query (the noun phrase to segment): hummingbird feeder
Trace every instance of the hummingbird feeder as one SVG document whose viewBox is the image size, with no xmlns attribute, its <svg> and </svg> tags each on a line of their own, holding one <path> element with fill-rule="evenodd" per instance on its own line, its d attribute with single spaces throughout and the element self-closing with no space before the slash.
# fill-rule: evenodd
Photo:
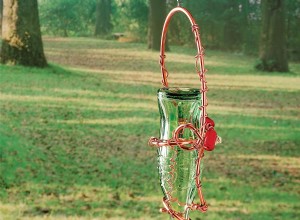
<svg viewBox="0 0 300 220">
<path fill-rule="evenodd" d="M 204 151 L 212 151 L 217 143 L 221 143 L 221 138 L 217 134 L 214 128 L 215 124 L 213 120 L 209 118 L 206 110 L 207 106 L 207 99 L 206 95 L 207 89 L 204 64 L 204 50 L 201 44 L 199 33 L 199 28 L 189 11 L 179 5 L 171 10 L 167 16 L 162 31 L 160 53 L 160 62 L 163 88 L 159 89 L 157 94 L 158 98 L 158 104 L 160 115 L 160 134 L 159 138 L 151 137 L 149 141 L 149 145 L 157 148 L 158 156 L 158 168 L 160 179 L 160 183 L 163 193 L 163 206 L 161 212 L 170 214 L 171 219 L 188 220 L 190 211 L 197 210 L 203 212 L 207 211 L 208 206 L 204 199 L 201 183 L 202 168 L 203 162 L 201 162 L 204 155 Z M 165 50 L 167 30 L 172 17 L 177 13 L 182 13 L 186 15 L 190 22 L 195 39 L 195 43 L 197 48 L 196 63 L 196 71 L 200 80 L 200 89 L 188 88 L 169 87 L 168 80 L 168 72 L 165 65 Z M 200 203 L 193 203 L 196 193 L 199 195 Z"/>
</svg>

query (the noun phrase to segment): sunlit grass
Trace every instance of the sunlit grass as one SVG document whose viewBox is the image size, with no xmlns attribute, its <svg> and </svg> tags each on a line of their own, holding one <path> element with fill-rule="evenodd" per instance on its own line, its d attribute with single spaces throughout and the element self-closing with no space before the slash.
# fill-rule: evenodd
<svg viewBox="0 0 300 220">
<path fill-rule="evenodd" d="M 222 71 L 220 73 L 211 75 L 207 74 L 207 79 L 209 82 L 208 86 L 212 89 L 222 88 L 225 89 L 250 90 L 254 90 L 277 91 L 283 90 L 284 91 L 300 91 L 300 78 L 298 77 L 294 78 L 281 76 L 272 76 L 235 75 L 236 76 L 228 75 L 224 75 Z M 109 75 L 111 79 L 109 81 L 118 83 L 134 85 L 141 84 L 139 85 L 160 86 L 161 79 L 160 81 L 161 75 L 159 72 L 139 71 L 132 71 L 107 70 L 103 71 L 85 68 L 72 68 L 76 70 L 86 71 L 90 73 L 101 74 L 105 76 Z M 192 87 L 197 87 L 199 84 L 199 79 L 196 72 L 186 73 L 179 73 L 170 74 L 169 81 L 171 85 L 176 87 L 180 86 L 183 87 L 187 86 Z"/>
<path fill-rule="evenodd" d="M 0 219 L 67 219 L 167 219 L 165 215 L 159 213 L 162 195 L 160 190 L 156 167 L 156 150 L 146 146 L 149 136 L 157 136 L 159 129 L 159 120 L 156 97 L 156 90 L 161 87 L 161 75 L 158 63 L 159 53 L 146 50 L 146 45 L 81 38 L 45 38 L 45 50 L 49 61 L 63 65 L 63 67 L 53 65 L 46 69 L 0 66 L 0 101 L 1 105 L 0 150 Z M 255 58 L 207 50 L 205 60 L 209 70 L 207 74 L 208 88 L 208 113 L 216 121 L 216 128 L 223 141 L 222 145 L 218 145 L 215 151 L 206 153 L 204 159 L 203 188 L 206 199 L 210 206 L 208 214 L 192 213 L 192 219 L 295 219 L 299 212 L 299 175 L 300 89 L 300 65 L 296 63 L 290 64 L 292 73 L 278 73 L 270 74 L 254 71 L 253 65 Z M 199 79 L 194 70 L 194 49 L 174 47 L 167 55 L 167 63 L 170 75 L 169 85 L 199 87 Z"/>
</svg>

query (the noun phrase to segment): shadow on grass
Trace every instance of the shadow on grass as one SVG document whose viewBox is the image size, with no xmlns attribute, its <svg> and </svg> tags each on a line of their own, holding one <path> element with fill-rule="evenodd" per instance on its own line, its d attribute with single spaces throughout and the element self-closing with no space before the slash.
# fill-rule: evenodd
<svg viewBox="0 0 300 220">
<path fill-rule="evenodd" d="M 19 74 L 29 74 L 27 73 L 34 74 L 51 74 L 65 76 L 73 76 L 80 75 L 75 71 L 69 70 L 61 66 L 54 64 L 50 63 L 44 68 L 31 67 L 18 65 L 11 66 L 13 65 L 4 65 L 0 64 L 1 75 L 2 74 L 12 74 L 10 73 Z"/>
</svg>

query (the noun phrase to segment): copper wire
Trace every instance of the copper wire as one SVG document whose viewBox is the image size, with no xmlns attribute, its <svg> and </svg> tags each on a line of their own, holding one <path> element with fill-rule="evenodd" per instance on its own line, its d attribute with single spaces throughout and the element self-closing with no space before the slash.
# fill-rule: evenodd
<svg viewBox="0 0 300 220">
<path fill-rule="evenodd" d="M 156 147 L 168 146 L 173 147 L 177 146 L 184 150 L 189 151 L 197 150 L 196 168 L 195 177 L 195 182 L 198 194 L 200 200 L 200 204 L 193 203 L 189 205 L 184 203 L 180 203 L 177 198 L 173 198 L 171 195 L 172 187 L 172 180 L 175 174 L 174 171 L 176 163 L 174 157 L 171 160 L 169 167 L 171 171 L 169 173 L 171 177 L 167 181 L 171 190 L 166 192 L 167 196 L 163 198 L 163 203 L 164 207 L 160 211 L 167 213 L 174 218 L 181 220 L 186 220 L 182 213 L 177 212 L 172 209 L 170 202 L 176 202 L 181 206 L 186 206 L 191 210 L 197 210 L 203 212 L 207 211 L 208 207 L 204 199 L 200 177 L 201 173 L 200 165 L 204 154 L 204 148 L 203 143 L 206 130 L 205 126 L 205 122 L 207 115 L 206 108 L 208 104 L 206 96 L 207 88 L 205 74 L 207 71 L 204 67 L 204 49 L 201 44 L 199 32 L 199 28 L 194 19 L 188 10 L 180 6 L 180 2 L 178 0 L 178 6 L 171 10 L 167 16 L 162 30 L 160 54 L 160 63 L 162 75 L 162 83 L 164 87 L 168 88 L 169 84 L 167 79 L 169 74 L 165 65 L 165 61 L 166 57 L 165 52 L 165 45 L 168 26 L 173 15 L 180 12 L 185 14 L 188 18 L 192 26 L 192 31 L 195 37 L 195 43 L 197 48 L 197 52 L 195 66 L 196 71 L 199 76 L 201 85 L 200 89 L 201 97 L 201 107 L 198 109 L 202 112 L 199 121 L 200 127 L 198 130 L 192 123 L 180 124 L 175 130 L 171 139 L 167 140 L 162 140 L 152 137 L 149 141 L 149 145 Z M 184 139 L 179 137 L 179 135 L 184 129 L 188 129 L 193 133 L 196 138 L 194 139 Z"/>
</svg>

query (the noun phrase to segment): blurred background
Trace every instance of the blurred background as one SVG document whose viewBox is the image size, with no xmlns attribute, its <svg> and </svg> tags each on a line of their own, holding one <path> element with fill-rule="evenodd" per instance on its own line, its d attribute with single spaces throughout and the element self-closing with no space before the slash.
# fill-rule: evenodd
<svg viewBox="0 0 300 220">
<path fill-rule="evenodd" d="M 41 27 L 43 35 L 51 36 L 72 37 L 88 37 L 99 36 L 108 39 L 119 38 L 124 41 L 130 41 L 147 43 L 150 47 L 151 29 L 158 29 L 160 37 L 161 27 L 167 12 L 177 5 L 176 0 L 169 0 L 165 1 L 157 0 L 97 0 L 82 1 L 78 0 L 39 0 Z M 262 26 L 262 13 L 269 14 L 262 10 L 261 0 L 238 0 L 234 1 L 226 0 L 183 0 L 182 5 L 190 10 L 201 29 L 201 37 L 205 48 L 226 51 L 234 51 L 245 54 L 257 55 L 259 48 L 260 33 Z M 285 26 L 284 30 L 287 41 L 287 51 L 289 56 L 289 60 L 299 60 L 300 56 L 299 47 L 300 43 L 299 18 L 299 0 L 293 0 L 291 1 L 276 1 L 269 7 L 281 7 L 285 17 Z M 177 45 L 193 45 L 193 36 L 188 27 L 188 21 L 184 16 L 178 15 L 175 19 L 170 28 L 169 41 Z M 284 29 L 280 28 L 281 22 L 276 21 L 273 25 L 276 26 L 274 33 Z M 151 22 L 158 23 L 155 27 L 151 26 Z"/>
<path fill-rule="evenodd" d="M 159 213 L 162 196 L 157 169 L 156 150 L 147 146 L 148 138 L 159 134 L 159 116 L 156 97 L 157 89 L 162 88 L 159 61 L 160 38 L 163 22 L 168 12 L 178 4 L 175 0 L 17 0 L 0 0 L 1 37 L 0 72 L 0 220 L 31 219 L 63 220 L 84 219 L 168 219 L 167 215 Z M 200 28 L 201 41 L 205 49 L 205 65 L 207 71 L 208 97 L 208 115 L 216 121 L 216 129 L 224 142 L 213 151 L 205 154 L 202 178 L 203 190 L 209 209 L 207 213 L 192 212 L 192 220 L 215 219 L 297 219 L 300 215 L 300 150 L 300 0 L 183 0 L 182 5 L 192 13 Z M 200 82 L 194 66 L 196 51 L 193 34 L 187 18 L 181 14 L 176 14 L 169 26 L 166 63 L 169 73 L 170 86 L 200 88 Z"/>
</svg>

